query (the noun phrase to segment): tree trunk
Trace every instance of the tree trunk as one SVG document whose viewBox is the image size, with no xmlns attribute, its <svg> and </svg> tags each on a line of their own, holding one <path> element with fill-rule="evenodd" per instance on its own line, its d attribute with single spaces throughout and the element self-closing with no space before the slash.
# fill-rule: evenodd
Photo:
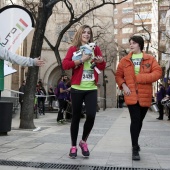
<svg viewBox="0 0 170 170">
<path fill-rule="evenodd" d="M 26 85 L 24 95 L 24 101 L 22 110 L 21 115 L 20 128 L 28 129 L 32 129 L 35 128 L 34 121 L 33 123 L 34 109 L 34 103 L 35 93 L 38 76 L 38 72 L 39 68 L 37 67 L 30 67 L 28 70 L 28 75 L 26 81 Z M 31 52 L 30 56 L 33 58 L 38 57 L 41 55 L 41 51 L 43 42 L 44 34 L 47 22 L 48 19 L 51 14 L 51 8 L 47 8 L 43 7 L 45 6 L 44 4 L 41 8 L 40 6 L 38 10 L 38 15 L 37 19 L 36 26 L 32 43 Z"/>
</svg>

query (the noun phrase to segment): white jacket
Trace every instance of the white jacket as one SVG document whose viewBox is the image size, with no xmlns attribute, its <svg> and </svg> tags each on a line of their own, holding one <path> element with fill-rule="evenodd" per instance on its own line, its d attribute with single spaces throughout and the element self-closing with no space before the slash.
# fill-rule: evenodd
<svg viewBox="0 0 170 170">
<path fill-rule="evenodd" d="M 27 57 L 20 56 L 11 52 L 4 48 L 0 45 L 0 59 L 8 61 L 14 64 L 18 64 L 24 66 L 35 66 L 36 64 L 36 59 L 29 58 Z"/>
</svg>

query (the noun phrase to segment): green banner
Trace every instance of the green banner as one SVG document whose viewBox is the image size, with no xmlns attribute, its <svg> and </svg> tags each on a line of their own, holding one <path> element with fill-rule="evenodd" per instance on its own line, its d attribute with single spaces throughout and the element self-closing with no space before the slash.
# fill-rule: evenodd
<svg viewBox="0 0 170 170">
<path fill-rule="evenodd" d="M 4 60 L 0 60 L 0 91 L 3 91 L 4 89 Z"/>
</svg>

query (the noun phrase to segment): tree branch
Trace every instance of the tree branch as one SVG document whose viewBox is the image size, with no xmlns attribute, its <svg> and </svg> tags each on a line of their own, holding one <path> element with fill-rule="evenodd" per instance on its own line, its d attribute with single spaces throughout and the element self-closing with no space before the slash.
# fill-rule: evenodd
<svg viewBox="0 0 170 170">
<path fill-rule="evenodd" d="M 50 42 L 44 34 L 44 39 L 53 51 L 55 50 L 55 48 Z"/>
<path fill-rule="evenodd" d="M 47 8 L 51 8 L 52 7 L 57 3 L 61 1 L 64 1 L 62 0 L 50 0 L 46 5 L 45 7 Z"/>
<path fill-rule="evenodd" d="M 73 18 L 74 20 L 74 12 L 72 4 L 68 1 L 70 0 L 64 0 L 64 2 L 66 6 L 70 13 L 70 17 L 71 15 L 70 20 L 70 22 Z"/>
<path fill-rule="evenodd" d="M 11 5 L 14 5 L 13 1 L 11 0 L 9 1 L 13 4 Z"/>
</svg>

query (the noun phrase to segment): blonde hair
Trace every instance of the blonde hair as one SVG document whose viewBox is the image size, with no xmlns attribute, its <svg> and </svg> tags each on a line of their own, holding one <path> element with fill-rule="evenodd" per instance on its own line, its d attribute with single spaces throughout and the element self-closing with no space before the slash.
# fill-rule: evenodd
<svg viewBox="0 0 170 170">
<path fill-rule="evenodd" d="M 92 42 L 93 42 L 93 33 L 91 27 L 87 25 L 82 25 L 75 34 L 72 42 L 72 45 L 77 47 L 79 50 L 79 47 L 83 44 L 81 42 L 82 38 L 82 34 L 84 30 L 84 29 L 89 28 L 91 33 L 91 34 L 90 38 L 89 43 Z"/>
</svg>

